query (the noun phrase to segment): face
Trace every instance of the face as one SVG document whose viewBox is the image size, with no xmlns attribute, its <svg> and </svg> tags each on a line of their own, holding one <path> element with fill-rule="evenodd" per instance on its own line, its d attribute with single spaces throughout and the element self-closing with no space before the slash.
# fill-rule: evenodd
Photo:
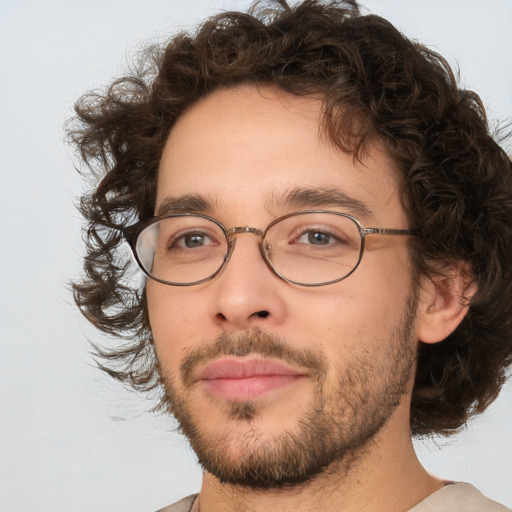
<svg viewBox="0 0 512 512">
<path fill-rule="evenodd" d="M 275 275 L 263 261 L 255 234 L 247 233 L 236 235 L 236 244 L 228 264 L 213 280 L 193 286 L 169 286 L 149 279 L 147 283 L 148 312 L 169 409 L 176 417 L 206 470 L 221 480 L 260 488 L 303 482 L 339 461 L 352 462 L 393 422 L 400 421 L 407 432 L 407 404 L 417 347 L 414 326 L 415 305 L 406 237 L 371 235 L 366 238 L 364 255 L 358 269 L 345 280 L 325 286 L 309 288 L 289 284 Z M 390 161 L 375 147 L 360 164 L 330 144 L 320 130 L 320 103 L 317 99 L 296 97 L 273 89 L 246 86 L 215 92 L 195 105 L 175 124 L 163 153 L 158 178 L 156 212 L 197 212 L 212 216 L 228 228 L 250 226 L 263 230 L 274 218 L 305 209 L 323 209 L 353 214 L 367 227 L 409 228 L 400 204 L 396 174 Z"/>
</svg>

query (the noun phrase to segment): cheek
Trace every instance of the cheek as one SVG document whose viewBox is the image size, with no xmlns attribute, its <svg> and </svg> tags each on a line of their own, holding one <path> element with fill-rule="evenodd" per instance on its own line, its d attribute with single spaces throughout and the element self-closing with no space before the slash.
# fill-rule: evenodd
<svg viewBox="0 0 512 512">
<path fill-rule="evenodd" d="M 314 344 L 327 354 L 343 359 L 353 352 L 365 347 L 371 349 L 374 344 L 384 342 L 392 331 L 403 322 L 408 300 L 412 291 L 411 275 L 407 258 L 398 261 L 396 255 L 388 257 L 383 255 L 379 260 L 380 265 L 375 265 L 371 258 L 364 259 L 355 273 L 339 283 L 321 288 L 305 290 L 301 299 L 298 303 L 295 317 L 296 325 L 291 327 L 296 335 L 307 333 L 306 343 Z"/>
<path fill-rule="evenodd" d="M 165 366 L 172 361 L 180 361 L 185 353 L 194 345 L 203 343 L 208 340 L 204 322 L 199 321 L 206 314 L 204 301 L 198 301 L 193 294 L 189 293 L 187 289 L 174 288 L 154 282 L 148 282 L 146 291 L 147 297 L 149 321 L 154 341 L 156 354 L 160 362 Z"/>
</svg>

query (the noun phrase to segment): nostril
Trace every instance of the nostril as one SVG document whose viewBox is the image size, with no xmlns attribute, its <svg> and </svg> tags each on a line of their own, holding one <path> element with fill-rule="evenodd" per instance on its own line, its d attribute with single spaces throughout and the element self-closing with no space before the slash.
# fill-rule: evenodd
<svg viewBox="0 0 512 512">
<path fill-rule="evenodd" d="M 268 311 L 260 311 L 254 314 L 260 318 L 265 318 L 269 316 L 269 315 Z"/>
</svg>

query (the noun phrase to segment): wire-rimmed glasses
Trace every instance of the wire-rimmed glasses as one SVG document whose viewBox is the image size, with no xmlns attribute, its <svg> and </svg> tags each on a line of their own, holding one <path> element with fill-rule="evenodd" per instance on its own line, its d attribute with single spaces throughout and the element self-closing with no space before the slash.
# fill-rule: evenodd
<svg viewBox="0 0 512 512">
<path fill-rule="evenodd" d="M 146 275 L 161 283 L 177 286 L 188 286 L 203 283 L 212 279 L 226 266 L 234 249 L 237 235 L 247 233 L 258 236 L 260 253 L 269 268 L 278 276 L 287 282 L 301 286 L 321 286 L 341 281 L 353 273 L 360 263 L 363 254 L 366 236 L 371 234 L 394 235 L 418 235 L 417 230 L 364 227 L 355 217 L 344 213 L 322 210 L 309 210 L 292 213 L 275 219 L 263 230 L 248 226 L 227 228 L 218 221 L 206 215 L 191 213 L 172 214 L 155 217 L 125 229 L 123 233 L 131 248 L 137 263 Z"/>
</svg>

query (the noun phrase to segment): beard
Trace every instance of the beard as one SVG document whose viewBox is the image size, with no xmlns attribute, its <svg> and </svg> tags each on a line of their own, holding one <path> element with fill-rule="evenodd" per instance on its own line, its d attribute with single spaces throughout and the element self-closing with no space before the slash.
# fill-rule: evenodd
<svg viewBox="0 0 512 512">
<path fill-rule="evenodd" d="M 217 478 L 220 482 L 257 489 L 286 488 L 304 484 L 316 477 L 334 471 L 348 471 L 362 456 L 408 392 L 413 376 L 416 359 L 416 348 L 413 337 L 413 327 L 417 301 L 409 299 L 404 317 L 384 338 L 374 339 L 366 348 L 348 356 L 341 367 L 336 368 L 336 377 L 332 383 L 327 381 L 328 359 L 322 352 L 306 349 L 296 349 L 277 336 L 257 328 L 250 331 L 236 334 L 223 333 L 210 345 L 191 351 L 184 359 L 178 374 L 160 372 L 164 393 L 161 405 L 177 419 L 181 431 L 188 439 L 203 469 Z M 231 402 L 227 403 L 225 427 L 218 433 L 208 432 L 208 417 L 195 417 L 191 405 L 192 375 L 198 366 L 221 356 L 243 357 L 250 354 L 267 358 L 279 359 L 306 369 L 314 390 L 313 399 L 291 428 L 285 429 L 270 437 L 255 426 L 256 422 L 264 422 L 264 405 L 257 401 Z M 233 455 L 233 447 L 240 449 Z M 177 378 L 182 386 L 177 386 Z"/>
</svg>

